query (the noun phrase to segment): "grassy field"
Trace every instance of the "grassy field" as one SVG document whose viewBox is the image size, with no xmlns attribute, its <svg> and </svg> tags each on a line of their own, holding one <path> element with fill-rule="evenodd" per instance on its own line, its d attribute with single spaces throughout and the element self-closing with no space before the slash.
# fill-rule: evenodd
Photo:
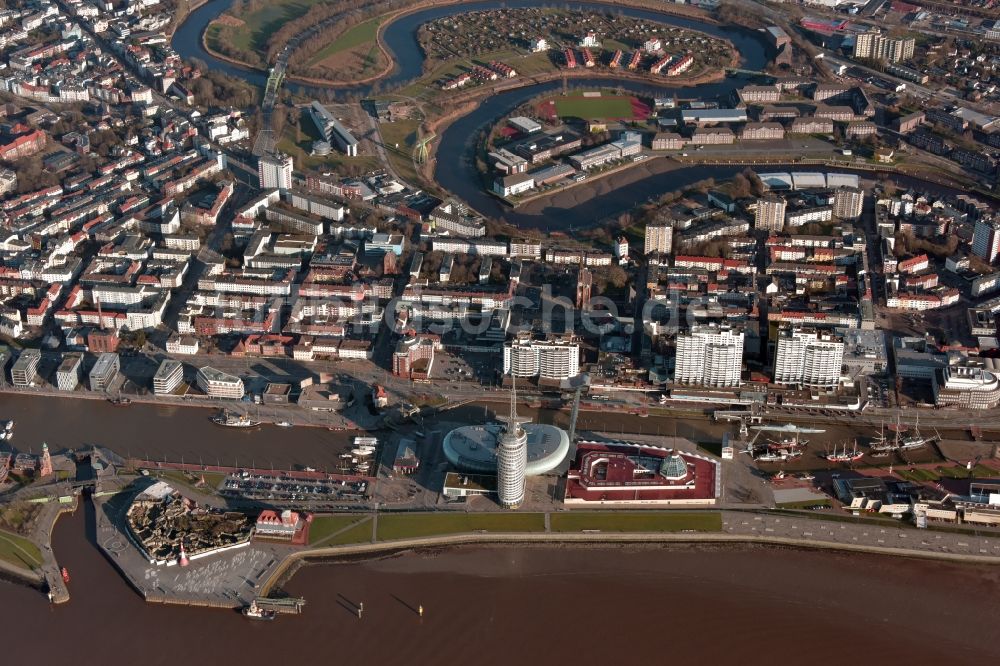
<svg viewBox="0 0 1000 666">
<path fill-rule="evenodd" d="M 364 543 L 370 542 L 372 535 L 372 525 L 370 519 L 365 519 L 348 529 L 322 544 L 324 546 L 331 546 Z"/>
<path fill-rule="evenodd" d="M 634 116 L 631 98 L 622 96 L 603 96 L 599 97 L 571 97 L 559 98 L 554 101 L 556 112 L 559 117 L 576 117 L 584 119 L 612 119 L 621 118 L 630 119 Z"/>
<path fill-rule="evenodd" d="M 547 52 L 533 53 L 517 57 L 505 62 L 516 69 L 520 76 L 532 76 L 541 73 L 551 71 L 556 68 L 548 51 Z"/>
<path fill-rule="evenodd" d="M 352 515 L 322 515 L 314 517 L 309 529 L 309 544 L 313 545 L 350 526 L 363 521 L 367 522 L 366 518 L 362 516 Z M 367 532 L 370 534 L 370 527 Z"/>
<path fill-rule="evenodd" d="M 722 531 L 721 512 L 671 512 L 637 512 L 633 513 L 613 512 L 560 512 L 551 515 L 551 529 L 555 532 L 577 532 L 593 530 L 613 532 L 639 532 Z"/>
<path fill-rule="evenodd" d="M 932 470 L 920 468 L 916 469 L 895 469 L 896 474 L 907 480 L 915 482 L 935 482 L 943 478 L 966 478 L 970 477 L 970 471 L 963 465 L 948 467 L 938 467 Z M 998 475 L 998 471 L 986 465 L 978 464 L 971 471 L 971 477 L 976 478 L 990 478 Z"/>
<path fill-rule="evenodd" d="M 282 25 L 303 15 L 314 5 L 322 0 L 273 0 L 267 6 L 257 11 L 244 15 L 236 17 L 245 23 L 236 30 L 232 41 L 236 47 L 248 50 L 264 51 L 266 42 L 269 36 L 279 29 Z"/>
<path fill-rule="evenodd" d="M 469 533 L 480 531 L 495 532 L 540 532 L 544 530 L 544 515 L 539 513 L 434 513 L 432 514 L 387 514 L 379 517 L 377 535 L 379 541 L 450 534 Z"/>
<path fill-rule="evenodd" d="M 377 33 L 384 17 L 377 17 L 351 27 L 331 43 L 312 56 L 306 64 L 312 66 L 317 64 L 329 57 L 344 51 L 368 44 L 374 45 Z"/>
<path fill-rule="evenodd" d="M 385 146 L 386 153 L 396 173 L 403 179 L 413 183 L 419 182 L 413 160 L 413 150 L 417 140 L 417 136 L 421 121 L 417 119 L 411 119 L 379 124 L 379 131 Z"/>
<path fill-rule="evenodd" d="M 923 469 L 898 469 L 894 471 L 901 477 L 909 481 L 918 482 L 937 481 L 940 477 L 938 474 L 931 470 Z"/>
<path fill-rule="evenodd" d="M 38 547 L 28 540 L 20 536 L 4 531 L 0 531 L 0 559 L 21 568 L 37 569 L 42 563 L 42 556 Z"/>
<path fill-rule="evenodd" d="M 939 467 L 935 470 L 940 477 L 953 478 L 979 478 L 996 476 L 997 472 L 989 466 L 978 464 L 970 471 L 965 466 L 943 467 Z"/>
</svg>

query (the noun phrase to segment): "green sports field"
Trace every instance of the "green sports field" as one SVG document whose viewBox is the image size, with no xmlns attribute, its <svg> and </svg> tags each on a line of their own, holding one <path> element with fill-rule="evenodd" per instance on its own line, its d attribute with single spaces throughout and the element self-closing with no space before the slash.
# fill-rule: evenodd
<svg viewBox="0 0 1000 666">
<path fill-rule="evenodd" d="M 551 119 L 575 117 L 586 120 L 641 120 L 647 118 L 651 112 L 648 103 L 633 96 L 606 93 L 599 96 L 586 96 L 579 94 L 552 97 L 538 104 L 539 117 Z"/>
<path fill-rule="evenodd" d="M 556 109 L 559 116 L 564 117 L 570 116 L 588 119 L 631 118 L 633 113 L 631 98 L 625 97 L 602 97 L 588 98 L 581 97 L 577 98 L 565 98 L 556 100 Z"/>
</svg>

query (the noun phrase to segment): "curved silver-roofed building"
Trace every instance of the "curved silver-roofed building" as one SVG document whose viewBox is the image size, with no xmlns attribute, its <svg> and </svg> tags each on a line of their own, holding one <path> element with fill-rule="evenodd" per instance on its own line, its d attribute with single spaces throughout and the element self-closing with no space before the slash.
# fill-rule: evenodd
<svg viewBox="0 0 1000 666">
<path fill-rule="evenodd" d="M 450 431 L 444 438 L 443 449 L 449 463 L 464 471 L 487 474 L 497 474 L 497 450 L 500 439 L 505 432 L 504 426 L 499 424 L 463 426 Z M 525 432 L 527 455 L 525 476 L 536 476 L 548 473 L 558 467 L 566 458 L 569 452 L 569 439 L 566 431 L 551 425 L 527 423 L 519 427 Z"/>
</svg>

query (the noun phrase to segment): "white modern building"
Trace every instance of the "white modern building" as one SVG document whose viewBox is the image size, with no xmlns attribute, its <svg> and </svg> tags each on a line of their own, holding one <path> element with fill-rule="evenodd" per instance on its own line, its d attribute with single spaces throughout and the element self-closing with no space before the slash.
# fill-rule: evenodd
<svg viewBox="0 0 1000 666">
<path fill-rule="evenodd" d="M 915 46 L 915 38 L 894 38 L 873 31 L 856 34 L 854 57 L 862 59 L 881 60 L 896 63 L 907 60 L 913 57 Z"/>
<path fill-rule="evenodd" d="M 190 336 L 176 336 L 169 339 L 166 344 L 166 351 L 171 354 L 194 355 L 199 352 L 200 344 L 197 338 Z"/>
<path fill-rule="evenodd" d="M 62 391 L 74 391 L 78 386 L 81 378 L 82 370 L 82 357 L 78 354 L 67 354 L 61 362 L 56 374 L 57 382 L 57 388 Z"/>
<path fill-rule="evenodd" d="M 196 380 L 198 386 L 208 397 L 240 400 L 244 395 L 244 386 L 242 381 L 239 377 L 225 373 L 209 366 L 198 369 Z"/>
<path fill-rule="evenodd" d="M 281 153 L 271 153 L 260 157 L 258 161 L 258 172 L 260 187 L 265 190 L 276 189 L 283 190 L 292 188 L 293 159 L 289 156 Z"/>
<path fill-rule="evenodd" d="M 309 108 L 311 119 L 326 141 L 335 145 L 348 156 L 358 156 L 358 142 L 348 129 L 341 124 L 324 106 L 315 100 Z"/>
<path fill-rule="evenodd" d="M 24 349 L 11 367 L 11 381 L 14 386 L 20 388 L 30 387 L 37 376 L 37 367 L 41 359 L 41 352 L 36 349 Z"/>
<path fill-rule="evenodd" d="M 677 336 L 674 378 L 675 384 L 700 385 L 710 387 L 733 387 L 741 384 L 741 377 L 744 336 L 743 330 L 714 325 L 697 325 Z"/>
<path fill-rule="evenodd" d="M 660 223 L 654 223 L 646 226 L 644 234 L 644 254 L 667 254 L 671 252 L 672 248 L 673 227 L 668 224 Z"/>
<path fill-rule="evenodd" d="M 859 188 L 842 187 L 837 189 L 834 196 L 833 214 L 837 217 L 844 220 L 856 220 L 862 215 L 864 196 L 863 191 Z"/>
<path fill-rule="evenodd" d="M 993 262 L 1000 253 L 1000 221 L 987 219 L 981 219 L 976 222 L 974 231 L 972 247 L 973 252 L 978 256 L 989 262 Z"/>
<path fill-rule="evenodd" d="M 758 229 L 772 231 L 781 231 L 784 227 L 785 222 L 786 202 L 781 196 L 771 195 L 757 200 L 754 227 Z"/>
<path fill-rule="evenodd" d="M 95 364 L 89 374 L 89 379 L 90 389 L 96 392 L 109 390 L 113 384 L 117 376 L 120 369 L 120 360 L 118 354 L 110 352 L 106 352 L 99 355 Z"/>
<path fill-rule="evenodd" d="M 817 388 L 835 388 L 840 383 L 844 352 L 844 340 L 835 334 L 814 329 L 800 329 L 789 327 L 779 330 L 774 362 L 774 383 Z"/>
<path fill-rule="evenodd" d="M 505 343 L 503 354 L 503 373 L 523 378 L 536 377 L 549 380 L 565 380 L 576 376 L 579 372 L 580 347 L 576 342 L 557 339 L 543 341 L 526 339 L 519 339 Z"/>
<path fill-rule="evenodd" d="M 173 393 L 183 381 L 183 367 L 181 362 L 171 359 L 167 359 L 162 362 L 153 378 L 153 391 L 155 395 L 169 395 Z"/>
<path fill-rule="evenodd" d="M 937 406 L 954 405 L 966 409 L 995 409 L 1000 402 L 1000 380 L 995 372 L 982 368 L 957 364 L 946 367 L 935 374 L 933 385 L 935 401 Z M 994 359 L 988 359 L 992 366 Z"/>
</svg>

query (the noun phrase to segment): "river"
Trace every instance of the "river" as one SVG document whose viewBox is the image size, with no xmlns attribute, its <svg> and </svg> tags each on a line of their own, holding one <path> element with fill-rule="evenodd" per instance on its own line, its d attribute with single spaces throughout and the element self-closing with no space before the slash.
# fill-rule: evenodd
<svg viewBox="0 0 1000 666">
<path fill-rule="evenodd" d="M 392 22 L 384 29 L 383 40 L 395 65 L 393 72 L 380 81 L 382 89 L 389 89 L 419 77 L 423 74 L 424 55 L 416 37 L 417 29 L 424 23 L 446 17 L 469 12 L 506 8 L 536 7 L 540 5 L 557 6 L 569 6 L 575 9 L 604 11 L 685 28 L 696 29 L 715 36 L 732 40 L 740 52 L 744 62 L 753 70 L 765 63 L 763 42 L 750 30 L 734 27 L 724 27 L 666 13 L 630 7 L 589 2 L 555 3 L 540 3 L 536 0 L 506 0 L 502 2 L 493 1 L 471 2 L 426 8 L 400 17 Z M 233 0 L 211 0 L 190 14 L 173 35 L 171 44 L 181 57 L 201 59 L 215 69 L 234 75 L 262 86 L 267 77 L 261 72 L 238 66 L 215 57 L 203 48 L 201 37 L 209 23 L 229 8 Z M 345 93 L 368 95 L 373 89 L 372 84 L 360 84 L 355 86 L 339 86 L 334 89 Z M 297 86 L 303 91 L 316 90 L 317 86 Z"/>
<path fill-rule="evenodd" d="M 128 407 L 116 407 L 105 401 L 21 394 L 0 394 L 0 420 L 11 418 L 16 422 L 14 439 L 0 447 L 38 454 L 44 441 L 55 454 L 97 444 L 120 455 L 158 461 L 284 469 L 298 469 L 308 466 L 321 470 L 336 470 L 340 454 L 349 449 L 357 431 L 329 431 L 324 427 L 281 428 L 269 426 L 245 430 L 215 426 L 209 419 L 216 411 L 197 407 L 135 403 Z M 581 410 L 577 426 L 582 436 L 593 430 L 627 438 L 630 434 L 684 438 L 711 448 L 718 447 L 724 432 L 735 433 L 734 423 L 715 423 L 706 418 L 687 415 L 672 417 L 655 415 L 642 418 L 621 413 Z M 863 443 L 876 429 L 847 423 L 821 425 L 827 432 L 810 437 L 812 447 L 793 469 L 819 469 L 829 466 L 819 457 L 834 444 L 860 435 Z M 427 421 L 425 428 L 440 434 L 457 423 L 478 423 L 495 418 L 494 410 L 503 403 L 465 405 Z M 569 411 L 536 410 L 522 405 L 518 411 L 536 421 L 568 428 Z M 940 435 L 948 440 L 968 441 L 967 430 L 940 427 Z M 935 450 L 908 453 L 907 459 L 917 462 L 937 460 Z M 989 432 L 986 439 L 996 440 L 996 433 Z"/>
<path fill-rule="evenodd" d="M 10 663 L 194 666 L 227 663 L 430 665 L 448 663 L 502 664 L 517 663 L 626 664 L 675 662 L 770 664 L 795 661 L 813 664 L 874 663 L 989 663 L 1000 655 L 1000 569 L 864 555 L 749 547 L 583 547 L 575 548 L 475 547 L 412 553 L 381 560 L 305 566 L 284 587 L 289 594 L 307 598 L 304 615 L 255 624 L 230 611 L 144 604 L 92 544 L 93 516 L 89 501 L 57 524 L 53 543 L 60 562 L 71 572 L 71 602 L 53 608 L 38 591 L 0 581 L 0 622 L 6 637 L 3 656 Z M 357 603 L 365 605 L 361 621 L 353 612 Z M 422 620 L 414 610 L 421 604 L 426 610 Z"/>
<path fill-rule="evenodd" d="M 524 102 L 540 94 L 558 89 L 562 82 L 550 82 L 512 90 L 483 99 L 476 109 L 455 121 L 441 133 L 436 148 L 434 178 L 443 189 L 455 195 L 486 216 L 503 219 L 518 226 L 549 231 L 585 227 L 621 213 L 663 193 L 682 188 L 709 177 L 724 179 L 736 174 L 742 167 L 697 166 L 681 167 L 661 159 L 652 160 L 626 172 L 557 193 L 513 210 L 484 191 L 474 168 L 474 143 L 478 132 Z M 512 0 L 505 2 L 479 2 L 430 8 L 406 15 L 388 24 L 383 38 L 397 66 L 381 85 L 391 87 L 415 78 L 422 73 L 423 55 L 416 38 L 417 27 L 428 21 L 468 11 L 538 5 L 530 0 Z M 570 3 L 575 8 L 606 9 L 635 17 L 698 30 L 731 41 L 739 53 L 743 69 L 760 69 L 767 63 L 767 49 L 760 33 L 736 26 L 722 26 L 649 10 L 592 3 Z M 215 58 L 203 49 L 200 37 L 210 21 L 226 10 L 232 0 L 212 0 L 192 13 L 176 32 L 171 44 L 184 58 L 200 58 L 213 67 L 261 85 L 265 77 L 259 72 L 244 69 Z M 709 99 L 726 97 L 732 90 L 749 82 L 741 76 L 731 76 L 720 82 L 691 87 L 674 87 L 604 79 L 574 79 L 573 87 L 614 85 L 639 94 Z M 890 179 L 902 187 L 916 186 L 931 192 L 958 193 L 952 190 L 911 178 L 894 176 Z M 373 88 L 366 84 L 337 90 L 341 92 L 369 94 Z M 312 88 L 297 85 L 297 91 L 308 94 Z"/>
<path fill-rule="evenodd" d="M 336 469 L 339 455 L 356 433 L 346 431 L 332 432 L 323 427 L 280 428 L 269 426 L 253 429 L 222 428 L 211 423 L 210 418 L 217 411 L 203 408 L 135 403 L 128 407 L 116 407 L 105 401 L 24 395 L 2 394 L 0 398 L 0 419 L 12 418 L 16 421 L 15 435 L 9 445 L 21 451 L 40 452 L 41 442 L 46 442 L 54 453 L 96 444 L 112 450 L 122 456 L 176 462 L 237 465 L 291 469 L 307 465 L 322 469 Z"/>
</svg>

